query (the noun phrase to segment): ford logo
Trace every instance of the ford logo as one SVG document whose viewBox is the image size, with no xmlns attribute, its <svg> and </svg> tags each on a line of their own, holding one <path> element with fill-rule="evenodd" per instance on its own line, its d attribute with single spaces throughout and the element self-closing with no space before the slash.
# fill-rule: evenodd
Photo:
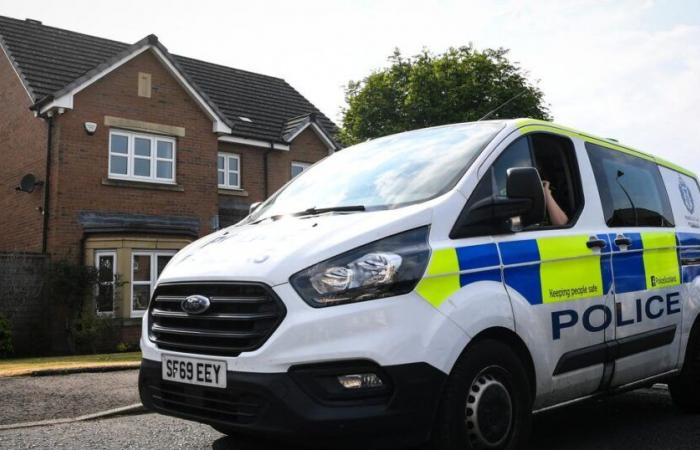
<svg viewBox="0 0 700 450">
<path fill-rule="evenodd" d="M 210 299 L 208 297 L 201 295 L 191 295 L 184 299 L 181 304 L 181 309 L 185 312 L 189 314 L 199 314 L 204 312 L 210 307 L 211 303 Z"/>
</svg>

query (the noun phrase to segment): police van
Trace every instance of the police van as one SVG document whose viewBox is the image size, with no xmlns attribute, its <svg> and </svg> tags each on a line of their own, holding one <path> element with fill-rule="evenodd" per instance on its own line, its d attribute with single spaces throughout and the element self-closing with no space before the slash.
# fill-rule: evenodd
<svg viewBox="0 0 700 450">
<path fill-rule="evenodd" d="M 361 440 L 377 447 L 422 444 L 438 449 L 518 448 L 527 442 L 532 414 L 594 397 L 666 382 L 676 405 L 685 411 L 700 412 L 700 212 L 698 180 L 690 170 L 614 142 L 547 122 L 521 119 L 458 124 L 412 131 L 372 140 L 337 152 L 295 178 L 237 224 L 200 239 L 178 253 L 161 274 L 142 324 L 140 392 L 144 406 L 157 412 L 203 422 L 226 434 L 250 433 L 322 446 L 343 446 Z"/>
</svg>

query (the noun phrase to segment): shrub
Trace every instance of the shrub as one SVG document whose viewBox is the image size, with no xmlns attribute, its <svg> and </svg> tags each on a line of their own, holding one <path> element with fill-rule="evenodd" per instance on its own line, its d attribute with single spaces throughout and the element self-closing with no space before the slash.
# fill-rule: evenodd
<svg viewBox="0 0 700 450">
<path fill-rule="evenodd" d="M 96 268 L 72 263 L 65 261 L 56 261 L 51 264 L 49 272 L 49 292 L 53 301 L 60 303 L 68 307 L 69 312 L 76 318 L 80 315 L 83 306 L 86 300 L 92 292 L 98 280 Z"/>
<path fill-rule="evenodd" d="M 123 342 L 121 342 L 117 344 L 116 349 L 117 352 L 121 353 L 129 351 L 130 348 L 128 344 Z"/>
<path fill-rule="evenodd" d="M 13 353 L 12 334 L 10 324 L 8 320 L 4 316 L 0 315 L 0 357 L 7 357 Z"/>
<path fill-rule="evenodd" d="M 114 325 L 114 320 L 111 318 L 97 316 L 94 311 L 84 311 L 74 323 L 71 332 L 76 353 L 94 353 L 111 350 L 113 343 L 118 331 Z"/>
</svg>

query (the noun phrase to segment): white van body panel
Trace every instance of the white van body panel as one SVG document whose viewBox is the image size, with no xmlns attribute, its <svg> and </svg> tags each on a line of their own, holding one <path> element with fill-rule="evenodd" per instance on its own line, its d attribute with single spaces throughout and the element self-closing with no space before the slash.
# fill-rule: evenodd
<svg viewBox="0 0 700 450">
<path fill-rule="evenodd" d="M 660 171 L 664 180 L 674 214 L 674 220 L 679 238 L 679 245 L 683 246 L 683 234 L 700 236 L 700 192 L 697 181 L 693 178 L 661 166 Z M 700 275 L 700 270 L 692 267 L 682 267 L 682 283 L 683 313 L 682 334 L 680 338 L 679 360 L 683 361 L 691 329 L 700 316 Z M 690 199 L 684 200 L 682 191 L 687 189 Z M 695 249 L 700 250 L 699 246 L 693 245 Z M 681 260 L 683 256 L 683 250 L 681 250 Z"/>
<path fill-rule="evenodd" d="M 162 273 L 159 282 L 193 281 L 203 280 L 255 281 L 274 286 L 288 282 L 290 276 L 303 269 L 344 252 L 393 234 L 431 224 L 433 203 L 446 198 L 440 198 L 424 204 L 391 210 L 370 212 L 361 214 L 327 215 L 270 221 L 253 225 L 233 226 L 203 238 L 191 244 L 176 255 Z M 458 193 L 451 192 L 442 197 L 459 196 Z"/>
<path fill-rule="evenodd" d="M 328 308 L 315 309 L 305 303 L 287 282 L 274 288 L 276 294 L 284 300 L 287 311 L 285 320 L 261 348 L 251 352 L 245 352 L 236 357 L 215 357 L 220 360 L 226 360 L 229 371 L 270 373 L 285 372 L 293 365 L 341 360 L 368 359 L 383 365 L 395 365 L 423 360 L 445 372 L 449 371 L 469 339 L 463 331 L 415 293 L 373 301 Z M 142 339 L 141 346 L 144 358 L 156 361 L 161 361 L 161 353 L 149 339 Z M 180 353 L 185 356 L 197 357 L 196 354 Z"/>
<path fill-rule="evenodd" d="M 264 283 L 272 287 L 287 309 L 285 318 L 267 341 L 259 349 L 233 357 L 216 357 L 225 360 L 230 372 L 285 372 L 294 365 L 351 359 L 369 359 L 381 365 L 426 362 L 446 374 L 450 373 L 456 360 L 472 339 L 484 330 L 499 328 L 510 330 L 522 340 L 532 359 L 536 378 L 535 410 L 594 394 L 606 373 L 602 363 L 555 376 L 556 366 L 562 355 L 576 348 L 604 344 L 615 339 L 615 325 L 591 334 L 582 328 L 568 329 L 566 339 L 552 340 L 552 313 L 563 308 L 575 311 L 579 316 L 592 306 L 602 304 L 614 312 L 615 300 L 612 290 L 591 298 L 574 301 L 533 305 L 522 293 L 500 281 L 478 281 L 462 287 L 436 308 L 415 291 L 399 296 L 323 308 L 313 308 L 306 303 L 288 282 L 292 275 L 315 264 L 374 241 L 422 226 L 430 226 L 429 245 L 433 252 L 441 249 L 490 244 L 497 246 L 500 263 L 492 268 L 503 274 L 508 268 L 501 252 L 501 244 L 553 236 L 614 234 L 616 230 L 605 226 L 602 207 L 594 175 L 583 140 L 572 136 L 585 201 L 583 209 L 574 226 L 569 228 L 460 239 L 450 239 L 452 227 L 480 178 L 505 148 L 521 135 L 516 121 L 510 121 L 475 160 L 452 190 L 441 196 L 420 204 L 394 209 L 353 214 L 328 214 L 299 218 L 287 218 L 255 224 L 235 225 L 194 242 L 176 255 L 163 272 L 157 283 L 209 281 L 243 281 Z M 660 167 L 671 201 L 677 226 L 664 231 L 688 231 L 700 234 L 700 204 L 691 219 L 686 218 L 682 197 L 676 193 L 679 173 Z M 684 300 L 680 355 L 684 355 L 690 329 L 700 313 L 700 277 L 693 277 L 681 286 Z M 148 338 L 148 319 L 144 316 L 141 348 L 145 359 L 160 361 L 162 353 Z M 700 202 L 700 192 L 693 178 L 681 174 L 696 200 Z M 672 363 L 674 369 L 682 365 L 682 356 Z M 601 318 L 593 314 L 592 320 L 600 322 Z M 633 367 L 628 378 L 635 379 Z M 459 275 L 470 275 L 468 269 Z"/>
</svg>

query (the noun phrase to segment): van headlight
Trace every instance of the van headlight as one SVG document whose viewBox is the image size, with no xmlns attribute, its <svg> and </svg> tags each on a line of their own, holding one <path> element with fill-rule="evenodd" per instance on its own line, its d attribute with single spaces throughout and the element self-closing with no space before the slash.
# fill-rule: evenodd
<svg viewBox="0 0 700 450">
<path fill-rule="evenodd" d="M 385 238 L 363 246 L 324 261 L 301 271 L 291 277 L 290 282 L 299 295 L 313 307 L 322 307 L 400 295 L 412 291 L 424 274 L 429 258 L 430 250 L 428 244 L 429 227 L 422 227 Z"/>
</svg>

